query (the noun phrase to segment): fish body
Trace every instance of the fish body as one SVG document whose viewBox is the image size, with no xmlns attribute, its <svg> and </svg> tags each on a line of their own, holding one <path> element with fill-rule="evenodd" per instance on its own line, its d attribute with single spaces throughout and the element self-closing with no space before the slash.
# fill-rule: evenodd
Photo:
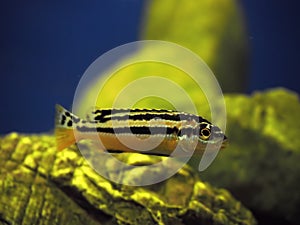
<svg viewBox="0 0 300 225">
<path fill-rule="evenodd" d="M 179 145 L 181 150 L 181 155 L 190 152 L 197 154 L 203 153 L 207 144 L 218 146 L 225 147 L 227 139 L 223 132 L 217 126 L 213 125 L 205 119 L 199 116 L 187 113 L 161 109 L 96 109 L 87 114 L 86 118 L 80 118 L 70 112 L 58 104 L 56 107 L 56 118 L 55 133 L 58 150 L 62 150 L 81 140 L 85 140 L 100 141 L 101 148 L 111 152 L 137 152 L 146 154 L 170 156 Z"/>
</svg>

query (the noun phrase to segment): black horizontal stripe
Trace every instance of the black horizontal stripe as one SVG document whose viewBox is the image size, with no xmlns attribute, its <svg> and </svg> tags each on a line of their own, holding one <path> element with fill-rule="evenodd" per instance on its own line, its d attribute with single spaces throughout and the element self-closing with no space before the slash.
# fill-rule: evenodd
<svg viewBox="0 0 300 225">
<path fill-rule="evenodd" d="M 120 121 L 131 120 L 135 121 L 140 120 L 149 121 L 156 118 L 159 119 L 171 121 L 184 121 L 182 120 L 190 121 L 195 120 L 193 121 L 202 122 L 208 122 L 208 121 L 201 117 L 192 114 L 178 113 L 151 113 L 146 113 L 144 114 L 133 114 L 121 115 L 121 116 L 110 114 L 112 115 L 104 115 L 102 114 L 95 117 L 94 120 L 101 123 L 104 123 L 111 120 Z"/>
<path fill-rule="evenodd" d="M 167 112 L 172 113 L 176 112 L 176 111 L 161 109 L 106 109 L 100 110 L 93 111 L 92 114 L 96 114 L 94 117 L 93 115 L 91 119 L 89 114 L 87 117 L 88 119 L 98 121 L 103 123 L 108 121 L 111 120 L 111 117 L 116 116 L 118 116 L 118 114 L 122 114 L 127 113 L 127 118 L 131 113 L 131 115 L 135 113 L 145 113 L 149 114 L 152 113 L 156 114 L 167 113 Z M 125 116 L 126 118 L 126 114 L 121 116 Z"/>
<path fill-rule="evenodd" d="M 144 154 L 148 155 L 163 156 L 170 156 L 170 154 L 168 154 L 162 151 L 161 153 L 149 151 L 142 151 L 142 152 L 137 150 L 137 151 L 135 152 Z M 105 150 L 109 153 L 116 154 L 124 153 L 124 151 L 120 150 L 111 149 L 107 149 Z"/>
<path fill-rule="evenodd" d="M 136 121 L 137 120 L 142 120 L 149 121 L 156 118 L 159 119 L 171 121 L 180 121 L 185 120 L 189 121 L 194 120 L 198 121 L 199 119 L 199 117 L 194 115 L 188 114 L 174 114 L 176 113 L 170 114 L 165 114 L 151 113 L 147 113 L 145 114 L 135 114 L 131 115 L 115 116 L 111 117 L 112 120 L 126 120 L 128 119 Z"/>
<path fill-rule="evenodd" d="M 126 134 L 153 135 L 157 134 L 166 135 L 164 134 L 169 135 L 173 134 L 177 135 L 179 131 L 180 130 L 176 127 L 152 127 L 150 128 L 146 126 L 142 126 L 122 127 L 115 128 L 107 127 L 94 127 L 96 128 L 91 127 L 79 126 L 78 125 L 77 130 L 81 132 L 95 132 L 115 134 Z"/>
<path fill-rule="evenodd" d="M 180 137 L 184 135 L 189 137 L 193 135 L 199 135 L 199 129 L 195 128 L 188 127 L 186 128 L 179 128 L 175 126 L 173 127 L 163 127 L 155 126 L 150 128 L 147 126 L 143 126 L 121 127 L 114 128 L 110 127 L 93 127 L 79 126 L 78 125 L 77 130 L 81 132 L 97 132 L 101 133 L 118 134 L 126 134 L 147 135 L 172 135 L 172 134 L 177 136 Z"/>
</svg>

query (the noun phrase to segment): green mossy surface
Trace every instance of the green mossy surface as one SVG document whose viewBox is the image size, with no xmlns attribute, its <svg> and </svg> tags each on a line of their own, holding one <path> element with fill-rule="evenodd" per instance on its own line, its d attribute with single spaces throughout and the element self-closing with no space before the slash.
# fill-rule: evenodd
<svg viewBox="0 0 300 225">
<path fill-rule="evenodd" d="M 146 8 L 145 18 L 141 28 L 142 39 L 171 41 L 190 49 L 204 60 L 212 70 L 217 78 L 224 92 L 231 92 L 244 91 L 246 86 L 248 62 L 248 46 L 244 18 L 238 1 L 234 0 L 191 0 L 187 1 L 183 0 L 163 0 L 154 0 L 149 2 Z"/>
<path fill-rule="evenodd" d="M 55 148 L 54 137 L 47 135 L 20 135 L 15 132 L 0 139 L 0 224 L 142 224 L 255 224 L 255 220 L 250 212 L 231 196 L 229 192 L 223 189 L 217 189 L 208 184 L 201 181 L 191 169 L 187 166 L 180 170 L 175 176 L 161 183 L 143 187 L 132 187 L 113 183 L 97 174 L 89 165 L 75 146 L 58 153 Z M 142 156 L 138 154 L 121 154 L 122 160 L 127 162 L 150 163 L 158 159 L 150 156 Z M 111 170 L 114 177 L 120 174 L 120 179 L 131 179 L 131 170 L 123 173 Z M 144 169 L 134 171 L 136 178 L 143 179 Z"/>
<path fill-rule="evenodd" d="M 237 94 L 225 96 L 228 117 L 226 134 L 228 135 L 230 144 L 227 149 L 219 153 L 218 157 L 208 169 L 200 175 L 203 179 L 210 182 L 215 185 L 227 188 L 239 199 L 247 206 L 263 217 L 286 220 L 294 224 L 300 224 L 299 216 L 300 212 L 300 141 L 299 136 L 300 122 L 299 118 L 300 112 L 299 96 L 297 94 L 285 89 L 280 88 L 261 92 L 257 92 L 250 96 Z"/>
<path fill-rule="evenodd" d="M 177 0 L 154 0 L 148 2 L 145 8 L 145 16 L 141 28 L 141 40 L 159 40 L 172 42 L 188 49 L 198 56 L 209 66 L 224 92 L 231 92 L 244 91 L 247 79 L 247 68 L 248 48 L 244 20 L 239 4 L 236 0 Z M 200 71 L 198 64 L 174 50 L 174 47 L 166 46 L 152 47 L 154 46 L 136 46 L 136 51 L 122 58 L 105 71 L 98 75 L 85 90 L 81 89 L 83 96 L 75 102 L 76 113 L 83 117 L 89 108 L 95 105 L 101 108 L 143 107 L 176 109 L 180 105 L 180 111 L 190 111 L 187 99 L 177 91 L 173 93 L 177 106 L 170 104 L 170 88 L 162 88 L 157 94 L 154 90 L 146 97 L 141 93 L 147 93 L 146 89 L 156 86 L 161 81 L 157 79 L 156 83 L 141 84 L 131 88 L 132 94 L 127 91 L 127 98 L 122 99 L 121 104 L 114 105 L 117 98 L 126 94 L 120 92 L 139 79 L 155 76 L 168 79 L 176 84 L 186 92 L 198 108 L 199 114 L 210 117 L 206 95 L 201 88 L 206 85 L 211 85 L 206 82 L 206 77 L 211 76 L 202 68 L 200 82 L 196 83 L 190 76 L 187 71 L 183 71 L 182 64 L 191 69 L 194 75 Z M 163 64 L 165 58 L 172 59 L 172 65 Z M 137 96 L 145 98 L 132 104 L 132 100 Z M 169 96 L 169 100 L 156 98 L 152 96 Z M 147 61 L 135 63 L 138 58 Z M 215 86 L 209 88 L 215 91 Z M 92 73 L 87 73 L 92 78 Z M 155 55 L 155 61 L 151 60 Z M 203 114 L 204 111 L 209 113 Z"/>
</svg>

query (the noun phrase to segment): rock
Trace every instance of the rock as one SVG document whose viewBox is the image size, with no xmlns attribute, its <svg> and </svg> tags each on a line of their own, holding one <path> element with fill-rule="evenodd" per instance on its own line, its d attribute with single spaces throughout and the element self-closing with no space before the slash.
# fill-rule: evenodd
<svg viewBox="0 0 300 225">
<path fill-rule="evenodd" d="M 167 0 L 155 0 L 149 2 L 145 10 L 145 17 L 141 31 L 141 40 L 156 40 L 167 41 L 178 44 L 186 48 L 188 52 L 202 59 L 197 61 L 183 53 L 173 46 L 166 46 L 162 44 L 140 45 L 127 49 L 128 54 L 124 54 L 124 50 L 117 53 L 118 57 L 114 58 L 115 53 L 109 53 L 110 57 L 100 62 L 95 62 L 85 75 L 86 80 L 82 81 L 82 86 L 78 87 L 75 101 L 73 105 L 77 114 L 84 117 L 87 110 L 96 105 L 101 108 L 141 108 L 145 107 L 175 109 L 181 111 L 189 111 L 193 109 L 189 104 L 189 99 L 173 86 L 180 87 L 192 100 L 201 116 L 207 116 L 211 114 L 203 115 L 202 111 L 208 111 L 207 92 L 203 93 L 207 85 L 209 90 L 217 90 L 208 77 L 216 77 L 223 91 L 230 92 L 245 91 L 248 71 L 248 47 L 244 21 L 242 12 L 236 0 L 200 0 L 179 1 Z M 200 66 L 198 62 L 203 60 L 206 64 Z M 194 79 L 191 75 L 198 77 L 200 81 Z M 206 72 L 208 64 L 210 73 Z M 165 84 L 161 84 L 165 80 L 169 80 Z M 154 81 L 149 78 L 157 77 Z M 103 69 L 107 64 L 111 66 Z"/>
<path fill-rule="evenodd" d="M 143 187 L 127 186 L 111 182 L 96 173 L 82 156 L 75 146 L 60 152 L 56 151 L 54 137 L 47 135 L 23 135 L 12 133 L 0 139 L 0 224 L 115 224 L 223 224 L 255 224 L 255 220 L 250 212 L 238 201 L 234 199 L 227 190 L 214 188 L 207 183 L 202 182 L 192 170 L 187 166 L 183 168 L 174 176 L 167 180 L 160 183 Z M 160 159 L 149 156 L 142 157 L 138 154 L 119 154 L 123 161 L 135 163 L 150 163 Z M 120 179 L 129 179 L 130 171 L 121 174 Z M 137 172 L 143 178 L 143 169 Z"/>
<path fill-rule="evenodd" d="M 224 92 L 230 92 L 245 91 L 247 78 L 248 66 L 248 45 L 244 17 L 238 1 L 234 0 L 200 0 L 179 1 L 167 0 L 162 1 L 158 0 L 154 0 L 149 2 L 146 9 L 146 15 L 142 31 L 142 39 L 153 40 L 162 40 L 174 42 L 183 46 L 194 52 L 204 60 L 212 70 L 216 76 Z"/>
<path fill-rule="evenodd" d="M 227 188 L 239 199 L 257 215 L 272 224 L 272 219 L 276 220 L 281 219 L 285 223 L 300 224 L 299 213 L 300 215 L 300 143 L 299 134 L 300 122 L 299 118 L 300 110 L 299 98 L 297 94 L 285 89 L 279 88 L 262 92 L 257 92 L 250 96 L 237 94 L 225 96 L 228 116 L 226 134 L 228 135 L 230 144 L 227 149 L 219 154 L 217 158 L 209 168 L 201 175 L 203 179 L 215 185 Z"/>
</svg>

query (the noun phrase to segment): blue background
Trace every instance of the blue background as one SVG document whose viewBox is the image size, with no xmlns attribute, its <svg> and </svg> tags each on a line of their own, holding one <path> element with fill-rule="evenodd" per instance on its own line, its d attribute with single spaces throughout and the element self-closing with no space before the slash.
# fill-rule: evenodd
<svg viewBox="0 0 300 225">
<path fill-rule="evenodd" d="M 4 134 L 11 131 L 30 132 L 41 132 L 53 129 L 54 111 L 54 104 L 59 103 L 70 108 L 77 84 L 85 70 L 98 56 L 113 48 L 125 43 L 138 40 L 141 23 L 144 1 L 135 0 L 85 1 L 74 0 L 70 1 L 63 0 L 59 1 L 11 1 L 0 1 L 0 25 L 1 29 L 0 42 L 1 47 L 0 58 L 0 94 L 1 98 L 0 115 L 0 133 Z M 247 18 L 250 45 L 252 49 L 250 78 L 247 93 L 272 87 L 283 86 L 300 93 L 298 59 L 299 61 L 299 32 L 300 22 L 298 16 L 298 5 L 297 0 L 284 1 L 274 0 L 255 1 L 251 0 L 243 0 L 242 4 Z"/>
</svg>

